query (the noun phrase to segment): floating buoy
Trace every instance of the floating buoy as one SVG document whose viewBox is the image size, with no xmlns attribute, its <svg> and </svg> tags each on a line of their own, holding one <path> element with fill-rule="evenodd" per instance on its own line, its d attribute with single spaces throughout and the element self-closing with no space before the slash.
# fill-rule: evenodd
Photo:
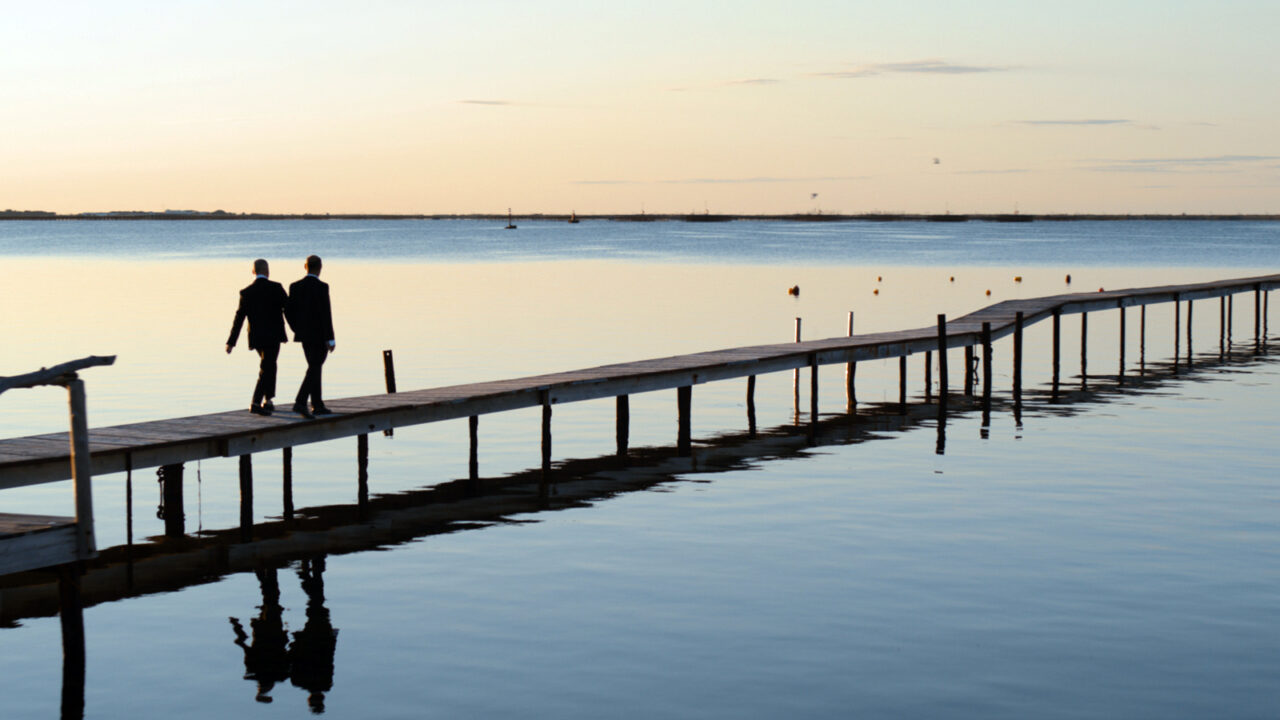
<svg viewBox="0 0 1280 720">
<path fill-rule="evenodd" d="M 877 282 L 878 282 L 882 281 L 882 276 L 877 276 Z"/>
<path fill-rule="evenodd" d="M 1065 280 L 1066 284 L 1070 284 L 1071 282 L 1071 276 L 1072 275 L 1068 274 L 1065 276 Z"/>
<path fill-rule="evenodd" d="M 1021 277 L 1023 276 L 1015 276 L 1014 281 L 1017 283 L 1021 283 L 1023 278 Z"/>
<path fill-rule="evenodd" d="M 797 296 L 801 293 L 797 284 L 788 289 L 787 293 L 792 296 Z"/>
<path fill-rule="evenodd" d="M 950 276 L 950 282 L 952 282 L 952 284 L 955 280 L 955 278 L 954 276 Z"/>
<path fill-rule="evenodd" d="M 879 291 L 878 288 L 873 290 L 873 294 L 878 295 Z"/>
<path fill-rule="evenodd" d="M 1098 292 L 1104 292 L 1104 288 L 1100 287 L 1098 290 Z"/>
<path fill-rule="evenodd" d="M 989 289 L 985 292 L 986 296 L 990 296 L 991 294 L 991 290 Z"/>
</svg>

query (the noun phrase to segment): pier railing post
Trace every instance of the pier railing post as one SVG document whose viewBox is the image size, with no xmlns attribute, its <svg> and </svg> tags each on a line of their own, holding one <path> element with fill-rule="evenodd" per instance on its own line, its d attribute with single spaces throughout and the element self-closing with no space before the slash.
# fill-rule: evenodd
<svg viewBox="0 0 1280 720">
<path fill-rule="evenodd" d="M 945 412 L 949 388 L 947 356 L 948 343 L 947 339 L 946 314 L 937 314 L 938 348 L 939 396 L 940 410 Z"/>
</svg>

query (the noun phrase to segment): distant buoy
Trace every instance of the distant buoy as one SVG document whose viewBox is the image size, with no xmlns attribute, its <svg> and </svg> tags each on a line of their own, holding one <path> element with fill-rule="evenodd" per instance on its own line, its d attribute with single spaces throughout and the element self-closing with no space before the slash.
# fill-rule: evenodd
<svg viewBox="0 0 1280 720">
<path fill-rule="evenodd" d="M 1021 277 L 1023 276 L 1015 276 L 1014 280 L 1016 284 L 1017 283 L 1021 283 L 1023 278 Z"/>
<path fill-rule="evenodd" d="M 878 282 L 882 281 L 882 276 L 877 276 L 877 282 Z"/>
<path fill-rule="evenodd" d="M 986 296 L 990 296 L 991 294 L 991 290 L 989 289 L 985 292 Z"/>
<path fill-rule="evenodd" d="M 954 283 L 955 279 L 955 277 L 954 276 L 950 276 L 950 282 Z"/>
<path fill-rule="evenodd" d="M 787 293 L 792 296 L 797 296 L 801 293 L 797 284 L 788 289 Z"/>
<path fill-rule="evenodd" d="M 1072 275 L 1068 274 L 1065 277 L 1065 282 L 1068 284 L 1072 283 L 1071 282 L 1071 276 Z"/>
<path fill-rule="evenodd" d="M 1098 292 L 1104 292 L 1104 288 L 1100 287 L 1098 290 Z"/>
<path fill-rule="evenodd" d="M 879 293 L 879 292 L 878 288 L 873 290 L 873 294 L 878 295 Z"/>
</svg>

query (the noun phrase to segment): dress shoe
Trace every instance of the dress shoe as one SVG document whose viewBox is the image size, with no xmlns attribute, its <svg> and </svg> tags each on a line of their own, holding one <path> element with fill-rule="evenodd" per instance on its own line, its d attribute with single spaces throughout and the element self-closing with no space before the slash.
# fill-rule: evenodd
<svg viewBox="0 0 1280 720">
<path fill-rule="evenodd" d="M 314 415 L 306 409 L 305 404 L 299 403 L 295 403 L 292 408 L 292 411 L 307 419 L 313 419 Z"/>
<path fill-rule="evenodd" d="M 274 411 L 274 404 L 269 398 L 262 403 L 262 407 L 269 414 Z"/>
<path fill-rule="evenodd" d="M 333 414 L 335 413 L 323 405 L 312 407 L 312 413 L 315 415 L 324 415 Z"/>
<path fill-rule="evenodd" d="M 264 407 L 256 406 L 250 406 L 249 412 L 253 414 L 265 416 L 270 416 L 272 411 Z"/>
</svg>

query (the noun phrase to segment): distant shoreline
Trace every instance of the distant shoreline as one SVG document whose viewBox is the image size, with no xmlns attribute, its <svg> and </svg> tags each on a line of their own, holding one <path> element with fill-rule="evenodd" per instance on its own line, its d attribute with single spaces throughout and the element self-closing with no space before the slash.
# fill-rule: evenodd
<svg viewBox="0 0 1280 720">
<path fill-rule="evenodd" d="M 834 214 L 813 213 L 797 214 L 612 214 L 583 215 L 534 213 L 510 216 L 512 220 L 567 222 L 572 217 L 579 221 L 642 222 L 720 222 L 745 221 L 840 222 L 1010 222 L 1129 221 L 1280 221 L 1280 214 L 1047 214 L 991 213 L 954 214 L 886 213 Z M 457 220 L 508 221 L 507 214 L 413 214 L 327 213 L 246 213 L 178 211 L 149 212 L 141 211 L 66 214 L 38 211 L 7 211 L 0 211 L 0 220 L 81 221 L 128 220 L 192 221 L 281 220 Z"/>
</svg>

